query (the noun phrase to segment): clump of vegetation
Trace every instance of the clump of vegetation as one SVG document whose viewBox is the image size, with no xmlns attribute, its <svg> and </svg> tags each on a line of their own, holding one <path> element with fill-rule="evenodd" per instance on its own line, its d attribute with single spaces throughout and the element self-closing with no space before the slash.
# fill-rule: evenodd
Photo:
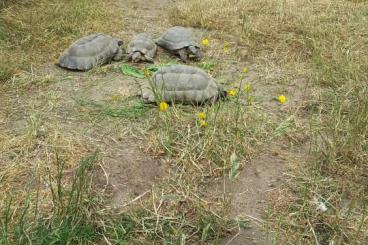
<svg viewBox="0 0 368 245">
<path fill-rule="evenodd" d="M 151 147 L 154 152 L 164 152 L 174 158 L 178 164 L 183 164 L 185 168 L 188 167 L 187 171 L 199 171 L 204 175 L 221 175 L 224 170 L 228 170 L 230 166 L 230 157 L 234 152 L 242 158 L 246 158 L 253 154 L 262 145 L 272 137 L 275 126 L 265 112 L 249 103 L 251 95 L 246 90 L 240 89 L 231 89 L 228 91 L 229 99 L 225 101 L 220 101 L 211 106 L 199 107 L 194 111 L 184 106 L 176 105 L 169 106 L 164 102 L 159 103 L 159 110 L 162 112 L 152 119 L 151 125 L 155 125 L 149 132 L 151 143 Z"/>
<path fill-rule="evenodd" d="M 12 75 L 23 70 L 30 70 L 33 65 L 37 65 L 48 62 L 53 62 L 65 48 L 69 46 L 72 41 L 92 32 L 103 32 L 109 34 L 116 33 L 122 22 L 119 14 L 112 1 L 91 1 L 87 0 L 75 1 L 61 1 L 51 0 L 52 1 L 43 0 L 39 1 L 29 0 L 27 1 L 6 1 L 5 6 L 0 12 L 0 55 L 2 59 L 0 66 L 0 81 L 5 81 L 12 77 Z"/>
</svg>

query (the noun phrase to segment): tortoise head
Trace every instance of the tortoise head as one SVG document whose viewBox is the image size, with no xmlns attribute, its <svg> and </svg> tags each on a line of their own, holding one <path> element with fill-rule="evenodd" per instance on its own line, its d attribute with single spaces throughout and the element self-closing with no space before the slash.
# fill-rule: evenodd
<svg viewBox="0 0 368 245">
<path fill-rule="evenodd" d="M 117 42 L 118 46 L 122 46 L 124 42 L 121 40 L 117 38 L 112 38 Z"/>
<path fill-rule="evenodd" d="M 218 88 L 218 99 L 224 99 L 226 98 L 228 94 L 226 90 L 220 86 Z"/>
<path fill-rule="evenodd" d="M 195 56 L 197 61 L 201 60 L 202 56 L 201 52 L 199 47 L 192 45 L 191 44 L 188 48 L 189 52 Z"/>
<path fill-rule="evenodd" d="M 154 59 L 148 56 L 149 55 L 144 55 L 145 62 L 146 61 L 150 63 L 154 63 Z"/>
<path fill-rule="evenodd" d="M 117 40 L 118 44 L 118 46 L 122 46 L 124 42 L 121 40 Z"/>
</svg>

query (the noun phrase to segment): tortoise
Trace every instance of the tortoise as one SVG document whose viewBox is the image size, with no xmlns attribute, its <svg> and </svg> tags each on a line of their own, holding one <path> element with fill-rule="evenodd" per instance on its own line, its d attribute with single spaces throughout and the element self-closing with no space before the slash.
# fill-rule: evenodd
<svg viewBox="0 0 368 245">
<path fill-rule="evenodd" d="M 166 30 L 166 31 L 156 42 L 159 46 L 173 53 L 174 54 L 178 55 L 183 62 L 187 62 L 189 55 L 194 55 L 198 62 L 202 57 L 199 44 L 197 42 L 191 29 L 179 26 L 175 26 Z"/>
<path fill-rule="evenodd" d="M 72 44 L 68 49 L 66 49 L 59 59 L 58 64 L 61 67 L 73 70 L 78 70 L 85 71 L 90 69 L 96 66 L 104 64 L 110 62 L 111 60 L 118 61 L 123 59 L 125 54 L 124 50 L 121 47 L 123 42 L 112 37 L 104 34 L 99 33 L 95 33 L 79 39 Z"/>
<path fill-rule="evenodd" d="M 141 96 L 144 102 L 149 103 L 153 103 L 158 101 L 175 102 L 198 105 L 208 102 L 214 102 L 220 98 L 224 98 L 227 94 L 221 87 L 216 84 L 215 80 L 208 75 L 203 69 L 185 65 L 172 65 L 170 66 L 163 67 L 154 73 L 148 84 L 143 87 L 141 92 Z"/>
<path fill-rule="evenodd" d="M 128 50 L 127 48 L 128 55 L 128 59 L 130 59 L 134 62 L 145 61 L 152 62 L 153 64 L 154 60 L 153 59 L 155 55 L 157 50 L 157 46 L 155 43 L 148 34 L 144 33 L 140 33 L 135 36 L 134 36 L 132 41 L 128 44 Z"/>
</svg>

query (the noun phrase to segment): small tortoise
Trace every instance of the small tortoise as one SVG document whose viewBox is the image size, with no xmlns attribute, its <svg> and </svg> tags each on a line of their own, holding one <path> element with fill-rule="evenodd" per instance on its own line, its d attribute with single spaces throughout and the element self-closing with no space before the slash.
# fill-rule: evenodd
<svg viewBox="0 0 368 245">
<path fill-rule="evenodd" d="M 158 39 L 156 43 L 163 48 L 168 50 L 173 53 L 180 56 L 180 59 L 185 62 L 187 62 L 189 55 L 194 55 L 197 61 L 198 61 L 202 58 L 199 44 L 195 40 L 193 32 L 188 28 L 183 27 L 179 26 L 175 26 L 170 28 Z"/>
<path fill-rule="evenodd" d="M 134 37 L 132 41 L 128 44 L 128 50 L 127 48 L 128 55 L 128 59 L 130 59 L 134 62 L 145 61 L 152 62 L 153 64 L 154 60 L 153 59 L 155 55 L 157 50 L 157 46 L 155 43 L 148 34 L 144 33 L 140 33 L 135 36 Z"/>
<path fill-rule="evenodd" d="M 226 92 L 220 87 L 216 83 L 205 71 L 195 67 L 184 65 L 173 65 L 161 68 L 156 72 L 153 75 L 148 85 L 143 87 L 141 96 L 146 103 L 150 103 L 158 101 L 175 102 L 179 102 L 185 104 L 192 104 L 196 105 L 205 103 L 206 102 L 213 102 L 222 97 L 226 97 Z"/>
<path fill-rule="evenodd" d="M 90 69 L 96 66 L 104 64 L 110 62 L 111 60 L 118 61 L 123 59 L 125 53 L 121 47 L 123 42 L 104 34 L 96 33 L 98 34 L 92 34 L 77 40 L 67 49 L 64 52 L 59 59 L 58 65 L 61 67 L 73 70 L 78 70 L 85 71 Z"/>
</svg>

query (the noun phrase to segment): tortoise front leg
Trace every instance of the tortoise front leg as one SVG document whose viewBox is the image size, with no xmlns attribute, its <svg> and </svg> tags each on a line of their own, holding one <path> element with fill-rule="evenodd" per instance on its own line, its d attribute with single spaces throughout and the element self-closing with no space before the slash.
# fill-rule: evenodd
<svg viewBox="0 0 368 245">
<path fill-rule="evenodd" d="M 126 54 L 124 49 L 120 48 L 119 47 L 118 51 L 112 59 L 114 61 L 120 61 L 127 58 L 127 54 Z"/>
<path fill-rule="evenodd" d="M 146 61 L 150 63 L 154 63 L 154 59 L 153 59 L 150 57 L 146 55 L 144 57 Z"/>
<path fill-rule="evenodd" d="M 184 48 L 179 50 L 178 49 L 178 53 L 179 55 L 181 60 L 185 63 L 187 62 L 188 58 L 188 54 L 186 49 Z"/>
</svg>

